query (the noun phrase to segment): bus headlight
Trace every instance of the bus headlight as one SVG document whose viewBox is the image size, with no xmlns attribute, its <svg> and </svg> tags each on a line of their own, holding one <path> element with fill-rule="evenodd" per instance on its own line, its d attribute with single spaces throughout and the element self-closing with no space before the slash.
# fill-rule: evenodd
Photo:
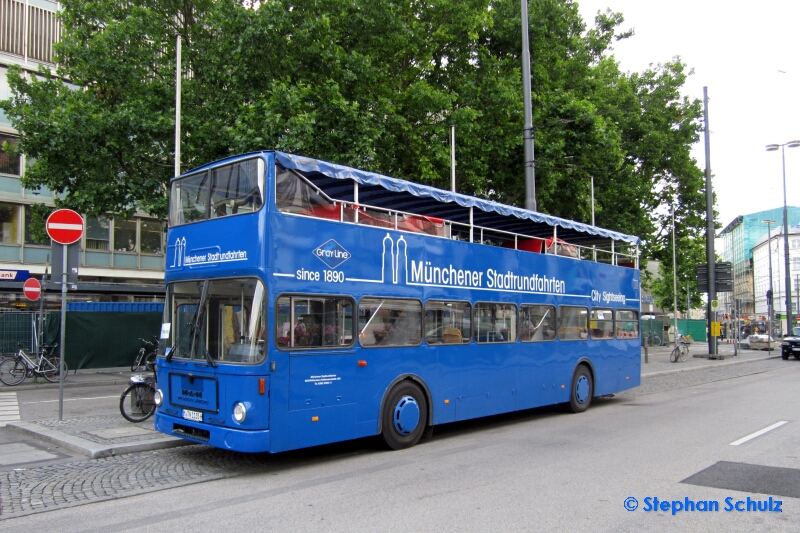
<svg viewBox="0 0 800 533">
<path fill-rule="evenodd" d="M 245 420 L 246 416 L 247 410 L 244 404 L 240 402 L 235 404 L 233 411 L 233 417 L 236 422 L 240 424 Z"/>
<path fill-rule="evenodd" d="M 162 405 L 163 401 L 163 394 L 161 390 L 162 389 L 157 389 L 154 395 L 153 401 L 157 407 Z"/>
</svg>

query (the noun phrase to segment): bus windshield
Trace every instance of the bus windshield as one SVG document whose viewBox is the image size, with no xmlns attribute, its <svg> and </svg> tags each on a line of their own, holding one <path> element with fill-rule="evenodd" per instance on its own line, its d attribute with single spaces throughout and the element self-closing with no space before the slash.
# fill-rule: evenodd
<svg viewBox="0 0 800 533">
<path fill-rule="evenodd" d="M 265 326 L 266 322 L 265 301 L 266 292 L 263 283 L 255 278 L 236 278 L 234 279 L 206 280 L 172 283 L 168 286 L 164 322 L 168 324 L 170 335 L 165 345 L 171 346 L 172 358 L 208 360 L 213 363 L 242 363 L 257 364 L 265 360 Z"/>
<path fill-rule="evenodd" d="M 171 227 L 199 221 L 245 213 L 250 213 L 262 208 L 264 195 L 264 167 L 262 159 L 249 159 L 199 172 L 173 181 L 171 185 L 170 202 L 170 223 Z"/>
</svg>

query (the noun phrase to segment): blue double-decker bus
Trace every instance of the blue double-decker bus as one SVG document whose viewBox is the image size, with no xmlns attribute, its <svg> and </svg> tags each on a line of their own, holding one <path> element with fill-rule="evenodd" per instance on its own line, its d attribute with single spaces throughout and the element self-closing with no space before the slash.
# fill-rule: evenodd
<svg viewBox="0 0 800 533">
<path fill-rule="evenodd" d="M 226 449 L 248 452 L 277 452 L 377 434 L 394 450 L 412 446 L 436 425 L 560 403 L 576 413 L 586 410 L 594 398 L 637 386 L 640 382 L 638 238 L 568 220 L 287 153 L 267 151 L 233 157 L 198 168 L 172 180 L 166 268 L 167 293 L 157 369 L 155 428 L 164 433 Z"/>
</svg>

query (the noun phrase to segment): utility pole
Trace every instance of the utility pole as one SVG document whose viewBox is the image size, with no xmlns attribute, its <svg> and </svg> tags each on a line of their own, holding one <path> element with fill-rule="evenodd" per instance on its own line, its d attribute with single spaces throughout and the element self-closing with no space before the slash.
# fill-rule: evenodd
<svg viewBox="0 0 800 533">
<path fill-rule="evenodd" d="M 705 155 L 706 162 L 705 169 L 706 201 L 707 232 L 706 253 L 707 260 L 708 282 L 707 321 L 709 335 L 708 349 L 710 356 L 715 356 L 717 352 L 717 345 L 716 338 L 712 334 L 712 324 L 716 317 L 712 302 L 716 300 L 716 283 L 714 242 L 715 232 L 713 210 L 713 197 L 710 162 L 710 135 L 708 115 L 708 100 L 707 87 L 703 87 L 704 103 L 704 121 Z"/>
<path fill-rule="evenodd" d="M 524 148 L 525 206 L 526 210 L 537 211 L 535 184 L 534 150 L 531 93 L 531 76 L 528 25 L 529 25 L 527 0 L 521 0 L 522 51 L 523 102 L 524 106 L 524 130 L 523 134 Z"/>
<path fill-rule="evenodd" d="M 675 348 L 678 346 L 678 329 L 677 306 L 677 277 L 676 254 L 676 237 L 675 214 L 675 207 L 673 204 L 672 209 L 672 234 L 673 256 L 673 298 L 674 326 L 673 335 Z"/>
</svg>

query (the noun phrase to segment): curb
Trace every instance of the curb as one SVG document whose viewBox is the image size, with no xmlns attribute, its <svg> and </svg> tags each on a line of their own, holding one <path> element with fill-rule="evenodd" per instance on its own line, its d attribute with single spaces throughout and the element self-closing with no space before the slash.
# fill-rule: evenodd
<svg viewBox="0 0 800 533">
<path fill-rule="evenodd" d="M 170 448 L 193 444 L 186 440 L 173 437 L 163 437 L 146 441 L 134 442 L 108 446 L 75 436 L 67 434 L 29 422 L 21 421 L 9 422 L 6 427 L 29 436 L 60 446 L 74 452 L 85 455 L 92 459 L 96 459 L 124 454 Z"/>
<path fill-rule="evenodd" d="M 97 386 L 126 386 L 130 384 L 130 377 L 124 379 L 120 378 L 112 378 L 105 380 L 86 382 L 64 382 L 64 388 L 75 388 Z M 9 392 L 30 390 L 51 389 L 59 389 L 59 383 L 45 383 L 34 383 L 12 386 L 0 386 L 0 392 Z"/>
<path fill-rule="evenodd" d="M 708 369 L 710 365 L 704 365 L 702 366 L 696 366 L 689 368 L 653 372 L 651 373 L 641 373 L 641 379 L 655 377 L 666 375 L 677 374 L 696 371 Z M 716 367 L 723 366 L 728 366 L 752 363 L 772 359 L 780 358 L 780 355 L 744 360 L 736 360 L 724 362 L 720 362 L 718 365 L 712 365 Z"/>
</svg>

